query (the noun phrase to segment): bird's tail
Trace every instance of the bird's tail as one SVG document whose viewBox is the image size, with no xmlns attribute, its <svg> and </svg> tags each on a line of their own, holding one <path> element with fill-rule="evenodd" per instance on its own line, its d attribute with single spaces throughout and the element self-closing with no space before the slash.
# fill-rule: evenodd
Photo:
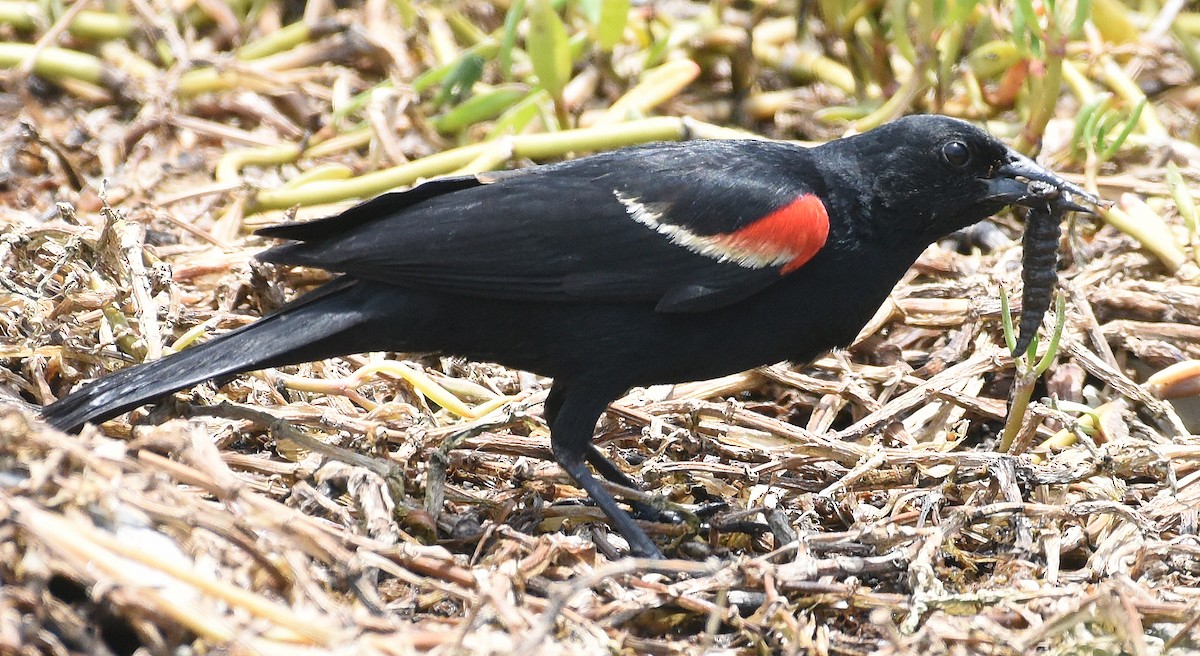
<svg viewBox="0 0 1200 656">
<path fill-rule="evenodd" d="M 77 432 L 85 423 L 103 421 L 162 396 L 210 379 L 237 373 L 342 355 L 359 350 L 354 331 L 369 319 L 365 314 L 360 281 L 342 277 L 308 294 L 257 322 L 158 360 L 130 367 L 106 376 L 43 408 L 42 415 L 49 424 L 66 431 Z"/>
</svg>

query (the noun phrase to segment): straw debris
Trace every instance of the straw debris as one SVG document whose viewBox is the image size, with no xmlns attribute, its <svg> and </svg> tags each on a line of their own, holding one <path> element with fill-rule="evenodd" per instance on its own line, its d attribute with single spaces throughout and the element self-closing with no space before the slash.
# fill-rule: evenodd
<svg viewBox="0 0 1200 656">
<path fill-rule="evenodd" d="M 1200 294 L 1194 200 L 1200 175 L 1195 120 L 1200 15 L 1178 3 L 1119 3 L 828 3 L 797 21 L 795 3 L 529 2 L 537 30 L 515 2 L 306 4 L 230 2 L 182 5 L 132 0 L 106 3 L 0 3 L 0 431 L 0 652 L 18 654 L 407 653 L 1182 654 L 1200 651 L 1200 383 Z M 439 175 L 523 165 L 649 140 L 761 135 L 820 141 L 912 111 L 938 111 L 976 119 L 1119 204 L 1100 218 L 1073 218 L 1062 242 L 1063 335 L 1017 417 L 1007 403 L 1020 367 L 1004 344 L 998 289 L 1018 290 L 1021 222 L 1005 214 L 993 226 L 931 246 L 852 347 L 804 365 L 778 364 L 712 381 L 630 391 L 600 422 L 598 444 L 646 485 L 644 500 L 678 517 L 646 528 L 681 558 L 665 562 L 611 559 L 619 540 L 552 462 L 541 407 L 549 381 L 492 365 L 417 354 L 371 353 L 207 384 L 72 437 L 38 423 L 35 410 L 89 379 L 249 323 L 328 274 L 255 264 L 256 227 L 334 213 L 355 199 Z M 1008 452 L 998 450 L 1007 421 L 1013 422 Z"/>
</svg>

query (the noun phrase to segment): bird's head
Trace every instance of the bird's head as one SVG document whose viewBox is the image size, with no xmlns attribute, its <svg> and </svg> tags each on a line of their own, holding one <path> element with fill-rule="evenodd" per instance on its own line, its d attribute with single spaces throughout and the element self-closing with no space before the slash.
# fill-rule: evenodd
<svg viewBox="0 0 1200 656">
<path fill-rule="evenodd" d="M 1102 204 L 1101 199 L 1042 167 L 972 124 L 946 116 L 919 115 L 905 117 L 871 131 L 841 141 L 858 155 L 857 161 L 879 164 L 877 169 L 858 173 L 872 182 L 864 202 L 873 216 L 893 222 L 899 220 L 916 232 L 914 236 L 928 242 L 994 214 L 1008 205 L 1090 212 L 1089 205 Z M 893 224 L 887 228 L 894 232 L 899 226 Z"/>
</svg>

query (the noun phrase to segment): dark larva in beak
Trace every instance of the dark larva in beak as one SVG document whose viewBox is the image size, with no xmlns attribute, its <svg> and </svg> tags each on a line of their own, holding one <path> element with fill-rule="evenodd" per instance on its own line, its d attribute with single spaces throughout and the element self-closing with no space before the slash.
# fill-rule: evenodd
<svg viewBox="0 0 1200 656">
<path fill-rule="evenodd" d="M 1058 190 L 1045 183 L 1034 181 L 1029 184 L 1030 193 L 1044 198 L 1047 202 L 1030 207 L 1023 237 L 1023 286 L 1021 315 L 1019 321 L 1019 334 L 1014 351 L 1014 356 L 1024 355 L 1051 304 L 1057 280 L 1058 251 L 1061 232 L 1061 221 L 1067 209 Z"/>
</svg>

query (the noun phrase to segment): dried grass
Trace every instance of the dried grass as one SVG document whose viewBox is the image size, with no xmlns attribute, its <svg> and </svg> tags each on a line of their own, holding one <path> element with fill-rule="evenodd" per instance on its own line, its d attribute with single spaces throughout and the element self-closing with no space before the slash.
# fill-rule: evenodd
<svg viewBox="0 0 1200 656">
<path fill-rule="evenodd" d="M 10 172 L 1 182 L 0 395 L 0 652 L 17 654 L 202 653 L 493 653 L 1178 654 L 1200 651 L 1200 447 L 1193 408 L 1161 401 L 1144 382 L 1150 372 L 1200 357 L 1200 289 L 1182 273 L 1173 275 L 1116 230 L 1080 219 L 1063 276 L 1071 305 L 1062 351 L 1039 395 L 1101 408 L 1094 428 L 1046 402 L 1032 404 L 1018 456 L 994 452 L 1014 365 L 1001 344 L 996 287 L 1018 281 L 1019 247 L 1010 240 L 985 255 L 932 246 L 851 349 L 800 367 L 777 365 L 716 380 L 630 392 L 601 422 L 598 441 L 687 522 L 646 526 L 690 560 L 613 562 L 596 548 L 619 540 L 552 462 L 540 407 L 549 381 L 484 364 L 378 353 L 260 373 L 177 396 L 173 402 L 68 437 L 36 422 L 35 409 L 90 377 L 250 321 L 325 274 L 255 265 L 250 256 L 265 244 L 247 231 L 285 217 L 281 212 L 253 213 L 256 188 L 273 188 L 318 164 L 339 163 L 359 172 L 445 149 L 410 98 L 382 95 L 373 124 L 397 129 L 369 144 L 280 164 L 229 163 L 233 148 L 298 148 L 309 130 L 329 103 L 387 77 L 410 79 L 435 57 L 423 37 L 400 41 L 403 31 L 377 1 L 336 13 L 329 35 L 275 56 L 268 65 L 233 62 L 225 41 L 238 22 L 201 2 L 225 28 L 183 33 L 138 0 L 131 17 L 140 30 L 155 26 L 176 58 L 214 59 L 240 86 L 182 101 L 177 91 L 188 65 L 125 78 L 126 87 L 74 81 L 50 90 L 20 69 L 3 77 L 1 154 Z M 1099 187 L 1165 195 L 1156 161 L 1133 155 Z M 784 131 L 839 91 L 821 85 L 800 88 L 771 125 Z M 724 96 L 693 91 L 670 100 L 669 113 L 699 112 Z M 496 22 L 493 5 L 477 3 L 480 23 Z M 1170 155 L 1197 170 L 1195 149 Z M 600 92 L 579 104 L 603 106 Z"/>
</svg>

